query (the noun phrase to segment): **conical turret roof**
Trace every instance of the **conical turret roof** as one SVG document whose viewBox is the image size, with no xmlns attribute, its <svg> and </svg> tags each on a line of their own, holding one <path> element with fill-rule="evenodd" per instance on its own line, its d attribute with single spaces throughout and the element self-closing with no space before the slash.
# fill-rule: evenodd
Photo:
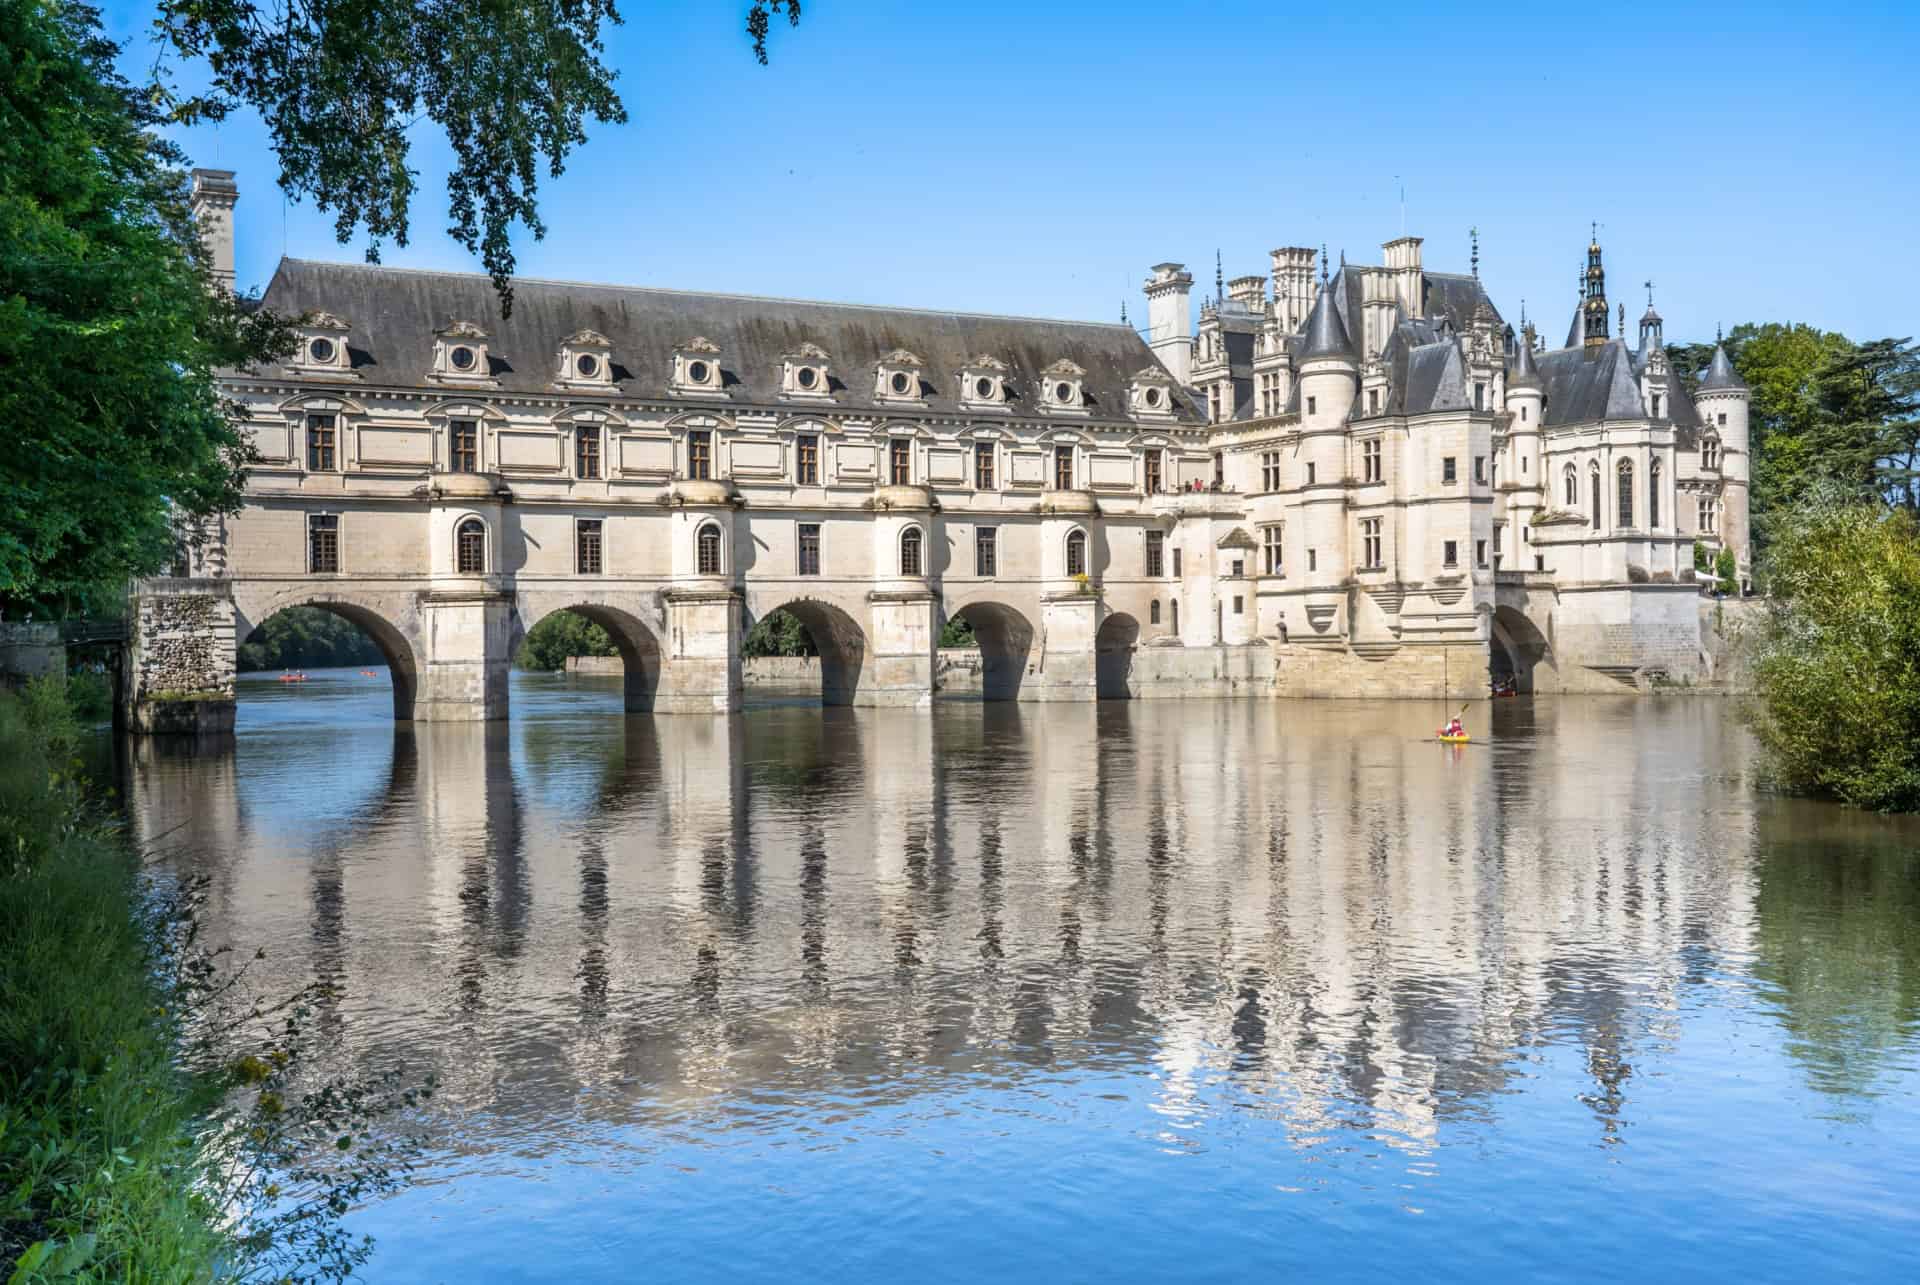
<svg viewBox="0 0 1920 1285">
<path fill-rule="evenodd" d="M 1523 337 L 1511 364 L 1507 382 L 1508 389 L 1531 388 L 1542 388 L 1543 384 L 1531 346 L 1531 329 Z"/>
<path fill-rule="evenodd" d="M 1702 390 L 1724 389 L 1729 390 L 1745 390 L 1749 387 L 1734 368 L 1722 344 L 1716 344 L 1710 364 L 1700 384 Z"/>
<path fill-rule="evenodd" d="M 1351 360 L 1354 356 L 1349 336 L 1334 304 L 1334 289 L 1330 286 L 1323 286 L 1306 323 L 1304 345 L 1299 355 L 1301 359 L 1340 357 Z"/>
</svg>

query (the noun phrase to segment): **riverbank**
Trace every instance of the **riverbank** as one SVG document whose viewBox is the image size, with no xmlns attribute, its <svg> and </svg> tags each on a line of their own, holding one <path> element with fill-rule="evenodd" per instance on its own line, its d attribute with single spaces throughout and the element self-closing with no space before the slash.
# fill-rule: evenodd
<svg viewBox="0 0 1920 1285">
<path fill-rule="evenodd" d="M 217 1091 L 178 1066 L 175 1022 L 146 925 L 136 860 L 117 830 L 91 814 L 68 765 L 73 735 L 51 700 L 0 695 L 0 1171 L 0 1272 L 29 1266 L 25 1279 L 53 1279 L 83 1269 L 94 1278 L 169 1282 L 210 1280 L 231 1252 L 208 1201 L 197 1192 L 200 1164 L 195 1134 Z"/>
</svg>

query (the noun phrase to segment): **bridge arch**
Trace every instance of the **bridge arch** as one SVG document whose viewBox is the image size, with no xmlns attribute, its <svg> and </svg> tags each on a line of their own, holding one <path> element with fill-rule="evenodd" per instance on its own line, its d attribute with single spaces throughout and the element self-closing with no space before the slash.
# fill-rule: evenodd
<svg viewBox="0 0 1920 1285">
<path fill-rule="evenodd" d="M 981 652 L 981 693 L 984 701 L 1008 701 L 1018 699 L 1035 641 L 1037 631 L 1030 618 L 1018 609 L 997 600 L 982 599 L 957 603 L 948 613 L 948 619 L 962 619 L 971 627 Z"/>
<path fill-rule="evenodd" d="M 1130 683 L 1134 656 L 1142 629 L 1137 618 L 1125 612 L 1111 612 L 1097 629 L 1095 641 L 1096 661 L 1096 696 L 1102 700 L 1129 700 L 1132 695 Z"/>
<path fill-rule="evenodd" d="M 743 631 L 750 630 L 759 619 L 780 610 L 798 620 L 808 633 L 818 654 L 822 705 L 841 706 L 854 704 L 869 650 L 867 635 L 858 618 L 845 607 L 822 598 L 802 597 L 770 602 L 757 612 L 750 609 Z"/>
<path fill-rule="evenodd" d="M 1526 614 L 1513 606 L 1502 604 L 1494 608 L 1490 621 L 1492 642 L 1490 665 L 1494 679 L 1511 678 L 1517 693 L 1529 694 L 1536 690 L 1536 668 L 1544 663 L 1551 672 L 1558 668 L 1550 641 Z"/>
<path fill-rule="evenodd" d="M 323 587 L 310 586 L 264 596 L 251 602 L 236 594 L 234 640 L 235 650 L 272 617 L 290 608 L 309 607 L 324 610 L 355 625 L 374 643 L 387 663 L 392 684 L 395 721 L 412 721 L 423 663 L 411 602 L 385 601 L 380 598 L 335 592 Z"/>
<path fill-rule="evenodd" d="M 527 635 L 545 618 L 559 611 L 571 611 L 604 629 L 622 660 L 624 708 L 630 712 L 651 712 L 661 678 L 664 658 L 657 634 L 637 615 L 624 607 L 563 593 L 551 595 L 529 595 L 516 603 L 507 655 L 516 657 Z"/>
</svg>

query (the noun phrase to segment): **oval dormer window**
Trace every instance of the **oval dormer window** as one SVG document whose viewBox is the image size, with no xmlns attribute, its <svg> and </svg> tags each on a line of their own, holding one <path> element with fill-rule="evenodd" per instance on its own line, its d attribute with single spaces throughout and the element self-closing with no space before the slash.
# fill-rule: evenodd
<svg viewBox="0 0 1920 1285">
<path fill-rule="evenodd" d="M 581 354 L 576 359 L 576 369 L 579 375 L 584 378 L 592 378 L 596 376 L 599 370 L 599 359 L 591 354 Z"/>
<path fill-rule="evenodd" d="M 1062 404 L 1072 404 L 1072 386 L 1064 381 L 1056 384 L 1054 392 L 1055 400 Z"/>
<path fill-rule="evenodd" d="M 464 346 L 458 346 L 451 351 L 450 358 L 451 363 L 456 369 L 464 371 L 472 369 L 476 361 L 476 354 L 472 348 Z"/>
<path fill-rule="evenodd" d="M 690 382 L 697 384 L 703 384 L 708 382 L 710 371 L 708 364 L 703 361 L 696 360 L 689 363 L 687 367 L 687 374 Z"/>
<path fill-rule="evenodd" d="M 1148 388 L 1144 394 L 1144 400 L 1146 405 L 1151 408 L 1158 408 L 1161 404 L 1162 397 L 1161 390 L 1157 388 Z"/>
<path fill-rule="evenodd" d="M 309 352 L 312 360 L 317 363 L 325 364 L 333 361 L 335 353 L 335 345 L 332 340 L 325 338 L 314 338 L 309 345 Z"/>
<path fill-rule="evenodd" d="M 813 389 L 818 381 L 818 373 L 816 369 L 811 367 L 801 367 L 796 374 L 796 383 L 803 389 Z"/>
<path fill-rule="evenodd" d="M 910 383 L 910 376 L 904 372 L 896 372 L 890 377 L 889 384 L 894 393 L 903 395 L 909 391 Z"/>
<path fill-rule="evenodd" d="M 992 398 L 994 389 L 993 382 L 987 377 L 976 378 L 975 387 L 976 396 L 984 400 Z"/>
</svg>

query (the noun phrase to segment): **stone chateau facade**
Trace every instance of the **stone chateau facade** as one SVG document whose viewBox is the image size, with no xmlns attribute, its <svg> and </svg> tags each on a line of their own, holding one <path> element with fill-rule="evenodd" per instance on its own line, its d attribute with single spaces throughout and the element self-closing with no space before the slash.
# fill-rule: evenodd
<svg viewBox="0 0 1920 1285">
<path fill-rule="evenodd" d="M 227 376 L 258 452 L 241 515 L 192 534 L 177 576 L 140 585 L 128 692 L 140 727 L 184 725 L 173 697 L 199 695 L 198 729 L 230 719 L 233 647 L 277 609 L 318 604 L 365 627 L 391 660 L 398 717 L 453 721 L 505 716 L 509 660 L 524 633 L 552 610 L 575 609 L 606 627 L 623 653 L 629 709 L 726 713 L 742 703 L 740 642 L 751 623 L 777 608 L 794 612 L 817 641 L 827 703 L 918 704 L 932 699 L 936 640 L 948 618 L 966 618 L 980 639 L 987 699 L 1258 694 L 1484 696 L 1495 672 L 1534 690 L 1614 690 L 1698 673 L 1703 657 L 1691 548 L 1696 539 L 1746 552 L 1747 395 L 1721 351 L 1691 400 L 1668 367 L 1651 305 L 1634 349 L 1610 332 L 1597 243 L 1567 346 L 1549 352 L 1504 322 L 1475 277 L 1426 272 L 1418 238 L 1400 238 L 1379 267 L 1328 267 L 1305 248 L 1274 251 L 1272 277 L 1238 277 L 1191 323 L 1189 273 L 1162 263 L 1146 283 L 1150 334 L 1110 325 L 519 280 L 508 316 L 486 277 L 282 260 L 263 305 L 301 320 L 299 349 L 283 364 Z M 232 280 L 233 175 L 196 171 L 196 197 L 218 272 Z"/>
</svg>

